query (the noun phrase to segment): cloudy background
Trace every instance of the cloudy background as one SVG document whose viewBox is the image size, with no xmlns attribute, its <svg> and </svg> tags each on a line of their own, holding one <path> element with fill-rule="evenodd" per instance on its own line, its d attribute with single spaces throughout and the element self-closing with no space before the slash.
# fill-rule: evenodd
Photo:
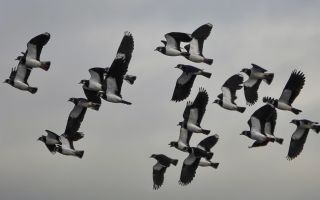
<svg viewBox="0 0 320 200">
<path fill-rule="evenodd" d="M 319 122 L 319 54 L 320 50 L 319 1 L 248 1 L 155 1 L 147 0 L 131 1 L 127 0 L 107 1 L 62 1 L 31 0 L 27 1 L 10 1 L 0 0 L 0 50 L 0 80 L 6 79 L 17 62 L 13 60 L 21 51 L 25 51 L 26 44 L 33 36 L 47 31 L 52 35 L 41 56 L 42 60 L 50 60 L 52 64 L 49 71 L 33 70 L 28 83 L 39 88 L 35 96 L 1 83 L 0 126 L 0 200 L 47 200 L 66 199 L 70 200 L 135 199 L 214 199 L 319 199 L 320 137 L 311 131 L 301 156 L 290 162 L 285 159 L 291 136 L 296 127 L 288 122 L 295 118 L 306 118 Z M 199 168 L 192 184 L 185 187 L 178 185 L 182 162 L 187 155 L 169 147 L 167 143 L 178 138 L 179 129 L 176 125 L 181 120 L 186 101 L 179 103 L 170 102 L 176 79 L 182 73 L 173 67 L 179 64 L 193 64 L 183 57 L 168 57 L 153 51 L 165 34 L 172 31 L 191 32 L 201 25 L 209 22 L 213 24 L 213 29 L 204 46 L 204 55 L 215 60 L 213 65 L 195 64 L 193 65 L 213 73 L 210 80 L 198 76 L 188 100 L 194 100 L 199 87 L 206 87 L 211 100 L 201 125 L 220 135 L 220 140 L 214 149 L 213 161 L 221 163 L 218 169 Z M 83 159 L 50 154 L 44 145 L 36 140 L 46 129 L 62 133 L 73 104 L 66 101 L 71 97 L 84 97 L 83 91 L 78 81 L 89 77 L 88 69 L 92 67 L 105 67 L 111 64 L 125 30 L 132 32 L 135 40 L 135 48 L 128 72 L 139 77 L 133 87 L 124 82 L 122 91 L 124 98 L 134 103 L 130 106 L 104 102 L 99 112 L 88 110 L 80 130 L 86 134 L 85 138 L 75 144 L 76 148 L 86 150 Z M 306 75 L 306 84 L 294 105 L 304 111 L 298 116 L 279 110 L 275 135 L 285 138 L 284 145 L 271 144 L 264 148 L 248 149 L 253 141 L 239 134 L 248 128 L 247 121 L 252 113 L 262 105 L 261 96 L 268 95 L 278 97 L 293 69 L 301 69 Z M 272 85 L 261 84 L 259 102 L 242 114 L 225 110 L 211 103 L 220 92 L 220 88 L 226 79 L 254 62 L 276 74 Z M 178 166 L 167 169 L 163 187 L 158 191 L 152 191 L 152 170 L 155 160 L 148 158 L 153 153 L 163 153 L 179 160 Z M 195 134 L 190 143 L 196 145 L 204 136 Z M 238 94 L 238 105 L 245 105 L 243 91 Z"/>
</svg>

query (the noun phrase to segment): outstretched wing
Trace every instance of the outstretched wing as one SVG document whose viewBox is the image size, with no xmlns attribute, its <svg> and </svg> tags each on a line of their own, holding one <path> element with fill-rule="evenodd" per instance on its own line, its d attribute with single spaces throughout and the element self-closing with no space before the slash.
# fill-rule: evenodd
<svg viewBox="0 0 320 200">
<path fill-rule="evenodd" d="M 162 166 L 158 161 L 153 167 L 153 189 L 157 190 L 158 189 L 161 187 L 164 181 L 164 174 L 166 170 L 166 168 L 163 164 Z"/>
<path fill-rule="evenodd" d="M 204 139 L 199 143 L 197 147 L 205 151 L 210 151 L 213 146 L 218 142 L 219 138 L 220 137 L 216 134 L 211 136 L 210 136 Z"/>
<path fill-rule="evenodd" d="M 79 105 L 75 105 L 71 112 L 70 112 L 65 130 L 64 134 L 67 138 L 72 139 L 74 138 L 78 131 L 84 118 L 87 108 Z"/>
<path fill-rule="evenodd" d="M 242 88 L 243 78 L 244 77 L 240 74 L 236 74 L 232 76 L 223 84 L 223 85 L 221 89 L 223 93 L 223 96 L 228 99 L 229 99 L 233 104 L 236 98 L 236 90 L 238 90 Z M 227 89 L 227 90 L 225 89 L 226 87 Z"/>
<path fill-rule="evenodd" d="M 114 93 L 121 97 L 121 89 L 124 75 L 127 73 L 128 66 L 131 59 L 132 53 L 134 48 L 134 44 L 132 34 L 129 32 L 125 32 L 125 34 L 118 49 L 117 55 L 108 71 L 104 84 L 105 89 L 109 92 Z"/>
<path fill-rule="evenodd" d="M 18 66 L 17 67 L 15 79 L 18 80 L 19 80 L 27 84 L 28 84 L 27 82 L 32 69 L 27 67 L 20 59 Z"/>
<path fill-rule="evenodd" d="M 193 85 L 196 75 L 193 75 L 189 73 L 183 72 L 179 78 L 177 79 L 175 87 L 171 101 L 177 101 L 175 102 L 181 101 L 185 99 L 190 95 L 191 89 Z"/>
<path fill-rule="evenodd" d="M 43 46 L 46 45 L 50 38 L 50 34 L 46 32 L 46 33 L 41 34 L 36 36 L 30 40 L 27 44 L 27 56 L 37 60 L 40 60 L 40 56 Z"/>
<path fill-rule="evenodd" d="M 190 42 L 192 38 L 189 34 L 178 32 L 171 32 L 166 34 L 165 33 L 165 37 L 167 41 L 166 45 L 171 48 L 177 49 L 177 50 L 181 51 L 180 44 L 182 42 Z"/>
<path fill-rule="evenodd" d="M 291 105 L 295 99 L 299 94 L 305 83 L 305 77 L 303 73 L 303 72 L 295 70 L 291 73 L 291 75 L 287 83 L 286 84 L 284 89 L 280 97 L 279 101 L 283 102 L 289 105 Z"/>
<path fill-rule="evenodd" d="M 184 186 L 190 184 L 194 178 L 201 158 L 199 158 L 195 157 L 192 153 L 184 160 L 180 176 L 179 184 Z"/>
<path fill-rule="evenodd" d="M 258 90 L 261 83 L 261 79 L 254 79 L 250 77 L 244 84 L 244 92 L 247 103 L 250 106 L 254 104 L 255 104 L 258 99 Z"/>
<path fill-rule="evenodd" d="M 187 51 L 190 52 L 192 54 L 202 55 L 203 46 L 204 40 L 206 40 L 208 36 L 209 36 L 213 26 L 209 23 L 208 23 L 206 24 L 205 24 L 196 29 L 192 34 L 192 39 L 190 43 L 190 46 L 188 46 L 185 48 L 189 50 Z"/>
<path fill-rule="evenodd" d="M 308 135 L 309 129 L 307 129 L 297 128 L 293 134 L 291 138 L 290 144 L 287 157 L 288 160 L 291 160 L 297 157 L 302 151 Z"/>
<path fill-rule="evenodd" d="M 209 98 L 207 93 L 205 89 L 204 88 L 200 88 L 198 94 L 195 99 L 190 109 L 189 121 L 200 126 L 200 124 L 204 115 Z"/>
</svg>

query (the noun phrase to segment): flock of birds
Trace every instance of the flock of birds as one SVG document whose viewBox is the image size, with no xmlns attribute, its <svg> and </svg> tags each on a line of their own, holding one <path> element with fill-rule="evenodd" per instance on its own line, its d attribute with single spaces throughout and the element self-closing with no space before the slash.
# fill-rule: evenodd
<svg viewBox="0 0 320 200">
<path fill-rule="evenodd" d="M 82 158 L 84 151 L 75 149 L 74 142 L 83 138 L 84 134 L 78 131 L 88 108 L 98 111 L 101 105 L 101 99 L 110 102 L 131 105 L 129 101 L 123 99 L 121 92 L 122 85 L 124 80 L 130 84 L 134 84 L 136 77 L 127 73 L 134 46 L 133 35 L 129 32 L 125 32 L 115 58 L 110 67 L 102 68 L 97 67 L 89 69 L 90 79 L 80 81 L 86 98 L 72 98 L 68 99 L 75 104 L 69 115 L 64 133 L 60 135 L 46 129 L 47 135 L 42 135 L 38 140 L 42 141 L 52 154 L 59 153 L 66 155 Z M 183 163 L 179 183 L 183 185 L 190 184 L 195 176 L 198 166 L 218 168 L 219 164 L 211 161 L 213 156 L 212 147 L 219 141 L 219 135 L 215 134 L 206 137 L 195 147 L 189 144 L 191 137 L 193 133 L 210 134 L 210 130 L 202 128 L 200 124 L 205 113 L 209 98 L 206 88 L 200 88 L 194 101 L 187 101 L 182 121 L 177 124 L 180 128 L 179 140 L 170 142 L 169 146 L 188 154 Z M 296 108 L 292 104 L 305 84 L 305 75 L 300 71 L 294 70 L 288 80 L 279 99 L 268 97 L 262 98 L 265 105 L 256 110 L 251 116 L 248 122 L 250 130 L 240 133 L 255 141 L 249 148 L 265 146 L 270 142 L 283 143 L 283 138 L 274 136 L 277 117 L 277 109 L 291 112 L 297 115 L 302 111 Z M 274 74 L 253 63 L 251 68 L 245 68 L 225 81 L 221 88 L 221 92 L 213 102 L 225 109 L 242 113 L 247 109 L 234 103 L 237 98 L 236 92 L 243 88 L 246 101 L 250 107 L 258 101 L 258 90 L 262 80 L 269 85 L 273 82 Z M 213 26 L 209 22 L 196 29 L 192 34 L 177 32 L 172 32 L 165 34 L 165 40 L 160 41 L 165 45 L 154 49 L 167 56 L 182 56 L 195 63 L 203 63 L 211 65 L 214 59 L 206 58 L 203 54 L 204 42 L 209 36 Z M 31 39 L 27 44 L 27 50 L 17 57 L 18 63 L 17 67 L 12 69 L 9 78 L 4 82 L 18 89 L 35 94 L 38 88 L 29 86 L 28 79 L 33 68 L 40 68 L 46 71 L 50 68 L 51 61 L 41 61 L 40 56 L 42 49 L 50 39 L 50 33 L 43 33 Z M 183 71 L 181 75 L 177 80 L 171 100 L 177 102 L 187 99 L 190 93 L 197 74 L 209 79 L 212 74 L 203 70 L 190 65 L 179 64 L 175 67 Z M 292 135 L 289 150 L 287 156 L 288 160 L 294 159 L 301 153 L 310 129 L 320 133 L 320 124 L 304 119 L 299 120 L 295 119 L 290 122 L 298 126 Z M 158 189 L 163 185 L 165 171 L 171 164 L 176 166 L 179 161 L 162 154 L 154 154 L 150 156 L 158 161 L 153 167 L 153 188 Z M 248 75 L 246 82 L 241 72 Z M 180 45 L 185 42 L 184 48 Z"/>
</svg>

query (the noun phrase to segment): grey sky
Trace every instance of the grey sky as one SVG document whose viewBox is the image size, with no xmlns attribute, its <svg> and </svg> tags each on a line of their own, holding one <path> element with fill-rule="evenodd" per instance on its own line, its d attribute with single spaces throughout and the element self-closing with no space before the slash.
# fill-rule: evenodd
<svg viewBox="0 0 320 200">
<path fill-rule="evenodd" d="M 320 195 L 318 188 L 320 181 L 318 170 L 320 166 L 319 152 L 320 137 L 313 132 L 309 134 L 305 147 L 300 157 L 290 162 L 285 159 L 294 125 L 288 123 L 295 118 L 306 118 L 320 122 L 318 103 L 320 96 L 317 91 L 320 83 L 318 66 L 320 48 L 319 1 L 200 1 L 150 1 L 146 0 L 132 1 L 47 1 L 43 0 L 17 1 L 0 0 L 0 50 L 0 79 L 4 80 L 9 76 L 11 68 L 16 66 L 15 57 L 26 48 L 26 42 L 34 36 L 47 31 L 51 33 L 51 39 L 43 50 L 41 58 L 52 62 L 50 71 L 33 70 L 28 83 L 39 88 L 35 95 L 20 91 L 5 84 L 1 84 L 0 125 L 0 200 L 38 200 L 135 199 L 214 199 L 318 199 Z M 203 68 L 213 73 L 211 79 L 197 77 L 189 100 L 194 99 L 199 87 L 206 87 L 211 100 L 201 125 L 220 135 L 220 140 L 214 149 L 213 161 L 220 162 L 218 170 L 199 168 L 195 179 L 189 186 L 181 187 L 178 183 L 182 162 L 187 155 L 169 148 L 168 143 L 178 138 L 179 129 L 176 125 L 181 120 L 186 101 L 179 103 L 170 102 L 176 79 L 182 73 L 173 67 L 179 64 L 193 64 L 183 58 L 165 56 L 153 51 L 165 33 L 172 31 L 189 32 L 210 21 L 214 26 L 211 34 L 204 45 L 204 55 L 215 60 L 213 65 L 194 64 L 195 67 Z M 68 115 L 74 105 L 66 100 L 70 97 L 83 97 L 83 91 L 78 81 L 89 77 L 88 69 L 92 67 L 105 67 L 111 64 L 125 30 L 132 32 L 135 40 L 135 48 L 128 73 L 137 75 L 138 79 L 133 86 L 123 83 L 122 95 L 134 104 L 129 106 L 104 102 L 99 112 L 88 110 L 81 128 L 86 137 L 75 144 L 76 148 L 86 150 L 83 159 L 50 154 L 42 143 L 35 140 L 48 129 L 61 134 L 64 130 Z M 294 68 L 301 69 L 306 75 L 306 84 L 294 105 L 304 111 L 298 116 L 279 110 L 275 135 L 285 138 L 284 145 L 273 144 L 259 149 L 247 149 L 252 141 L 238 134 L 248 129 L 247 121 L 252 113 L 262 105 L 261 98 L 266 95 L 279 96 L 291 72 Z M 272 85 L 261 84 L 258 104 L 248 108 L 244 114 L 227 111 L 212 103 L 225 80 L 245 67 L 249 67 L 250 63 L 255 63 L 275 73 Z M 178 166 L 167 169 L 163 187 L 158 191 L 152 191 L 152 170 L 155 160 L 148 158 L 153 153 L 163 153 L 180 160 Z M 195 146 L 204 136 L 195 134 L 191 141 Z M 239 92 L 238 105 L 245 105 L 243 92 Z"/>
</svg>

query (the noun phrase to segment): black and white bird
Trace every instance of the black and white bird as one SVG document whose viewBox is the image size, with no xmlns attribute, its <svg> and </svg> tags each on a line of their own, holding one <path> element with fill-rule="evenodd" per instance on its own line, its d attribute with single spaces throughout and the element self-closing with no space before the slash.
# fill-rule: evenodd
<svg viewBox="0 0 320 200">
<path fill-rule="evenodd" d="M 30 40 L 27 44 L 27 49 L 25 53 L 21 53 L 23 54 L 23 56 L 19 56 L 15 59 L 18 60 L 22 60 L 28 68 L 40 68 L 46 71 L 50 68 L 51 61 L 40 61 L 40 56 L 43 46 L 45 46 L 49 40 L 50 38 L 50 34 L 47 32 L 41 34 L 36 36 Z"/>
<path fill-rule="evenodd" d="M 177 101 L 175 102 L 181 101 L 185 99 L 190 95 L 191 89 L 193 85 L 195 79 L 197 75 L 201 75 L 207 78 L 210 78 L 212 73 L 206 72 L 204 70 L 188 65 L 186 65 L 178 64 L 175 68 L 182 70 L 182 73 L 178 79 L 177 79 L 175 87 L 171 101 Z"/>
<path fill-rule="evenodd" d="M 184 160 L 180 176 L 179 184 L 182 185 L 188 185 L 192 181 L 195 176 L 198 166 L 212 166 L 213 168 L 217 168 L 219 164 L 220 163 L 214 163 L 210 161 L 213 155 L 213 154 L 210 150 L 217 142 L 219 138 L 218 135 L 214 135 L 206 138 L 199 143 L 197 147 L 192 147 L 188 148 L 189 156 Z M 206 159 L 202 162 L 201 160 L 202 158 Z"/>
<path fill-rule="evenodd" d="M 313 122 L 309 120 L 304 119 L 302 120 L 293 120 L 289 123 L 292 123 L 296 125 L 297 127 L 295 131 L 292 135 L 289 149 L 287 157 L 288 160 L 291 160 L 297 157 L 302 151 L 308 135 L 310 129 L 314 130 L 317 134 L 318 133 L 320 132 L 320 125 L 318 125 L 318 122 Z"/>
<path fill-rule="evenodd" d="M 64 133 L 60 135 L 60 136 L 51 131 L 47 130 L 45 131 L 49 134 L 46 136 L 41 136 L 38 140 L 42 141 L 48 147 L 49 151 L 53 153 L 57 151 L 65 155 L 72 155 L 81 158 L 83 155 L 83 151 L 74 150 L 73 141 L 77 141 L 84 137 L 84 133 L 78 132 L 85 115 L 87 108 L 92 106 L 90 102 L 85 99 L 81 98 L 71 98 L 68 100 L 74 103 L 74 107 L 70 113 L 68 119 L 66 127 Z"/>
<path fill-rule="evenodd" d="M 283 142 L 283 139 L 274 136 L 275 125 L 276 125 L 277 114 L 276 110 L 272 105 L 266 104 L 254 112 L 248 121 L 248 125 L 250 126 L 250 131 L 244 131 L 239 135 L 244 135 L 256 141 L 248 148 L 265 146 L 266 145 L 270 142 L 276 142 L 280 144 L 284 143 Z"/>
<path fill-rule="evenodd" d="M 165 35 L 166 41 L 161 41 L 164 45 L 165 46 L 160 46 L 155 49 L 155 51 L 158 51 L 163 54 L 169 56 L 177 56 L 184 55 L 186 56 L 190 54 L 186 52 L 181 50 L 180 43 L 183 42 L 190 42 L 192 39 L 191 35 L 186 33 L 176 32 L 171 32 L 166 34 Z"/>
<path fill-rule="evenodd" d="M 305 75 L 300 71 L 294 70 L 291 74 L 291 75 L 283 90 L 279 100 L 268 97 L 263 97 L 263 102 L 266 102 L 272 104 L 277 108 L 281 110 L 287 110 L 293 112 L 294 114 L 298 114 L 302 111 L 291 106 L 293 102 L 299 94 L 305 83 Z"/>
<path fill-rule="evenodd" d="M 188 54 L 183 54 L 181 55 L 193 62 L 200 63 L 205 63 L 209 65 L 210 65 L 213 63 L 213 59 L 209 59 L 204 56 L 203 54 L 203 50 L 204 40 L 206 40 L 208 36 L 209 36 L 213 26 L 211 23 L 206 23 L 208 24 L 205 24 L 196 29 L 191 35 L 192 39 L 189 44 L 184 47 L 187 50 Z"/>
<path fill-rule="evenodd" d="M 134 83 L 137 78 L 137 77 L 133 75 L 125 74 L 124 76 L 124 80 L 128 82 L 128 83 L 132 85 L 133 83 L 134 85 Z M 110 68 L 108 67 L 106 67 L 105 70 L 106 74 L 107 74 Z"/>
<path fill-rule="evenodd" d="M 172 163 L 175 167 L 177 165 L 178 161 L 177 159 L 173 159 L 166 156 L 162 154 L 153 154 L 149 157 L 152 158 L 153 158 L 157 160 L 157 162 L 153 167 L 153 189 L 157 190 L 158 189 L 161 187 L 164 181 L 164 174 L 166 171 L 167 167 L 169 167 Z"/>
<path fill-rule="evenodd" d="M 205 89 L 204 88 L 200 88 L 198 93 L 194 101 L 195 102 L 187 102 L 187 104 L 183 114 L 184 121 L 179 123 L 179 125 L 183 126 L 189 131 L 197 133 L 202 133 L 206 135 L 210 134 L 210 130 L 208 130 L 201 128 L 200 124 L 204 115 L 209 98 L 207 93 Z"/>
<path fill-rule="evenodd" d="M 244 107 L 240 107 L 236 105 L 235 100 L 237 99 L 236 92 L 236 91 L 242 89 L 243 77 L 241 74 L 237 74 L 232 76 L 223 84 L 222 88 L 221 86 L 222 93 L 217 96 L 218 98 L 212 103 L 216 103 L 222 107 L 228 110 L 235 110 L 241 113 L 243 113 L 244 112 L 246 108 Z"/>
<path fill-rule="evenodd" d="M 174 147 L 179 150 L 184 152 L 188 152 L 187 151 L 190 146 L 189 144 L 192 134 L 192 132 L 187 130 L 187 128 L 183 126 L 181 126 L 180 129 L 180 134 L 178 140 L 179 141 L 171 141 L 169 144 L 170 147 Z M 178 125 L 180 125 L 179 123 Z"/>
<path fill-rule="evenodd" d="M 124 76 L 127 72 L 128 66 L 132 56 L 132 54 L 134 47 L 134 42 L 132 34 L 129 32 L 125 32 L 125 34 L 118 49 L 116 57 L 113 62 L 104 80 L 103 85 L 103 92 L 99 92 L 100 95 L 104 100 L 115 103 L 121 103 L 125 104 L 130 105 L 131 103 L 122 99 L 121 90 L 122 85 L 124 77 Z"/>
<path fill-rule="evenodd" d="M 35 94 L 37 91 L 37 89 L 38 88 L 29 86 L 28 81 L 32 68 L 27 67 L 22 60 L 20 60 L 17 67 L 12 69 L 8 80 L 7 78 L 4 82 L 5 83 L 7 83 L 12 86 L 16 88 L 21 90 L 31 92 L 29 93 Z"/>
<path fill-rule="evenodd" d="M 82 84 L 82 87 L 85 94 L 88 100 L 94 104 L 98 105 L 97 106 L 92 108 L 95 110 L 99 110 L 101 104 L 101 100 L 98 94 L 99 94 L 99 91 L 102 91 L 102 85 L 106 73 L 104 68 L 100 68 L 97 67 L 89 69 L 90 76 L 91 75 L 89 80 L 81 80 L 79 84 Z"/>
<path fill-rule="evenodd" d="M 251 64 L 252 66 L 252 68 L 251 69 L 245 68 L 240 71 L 248 75 L 249 79 L 244 82 L 244 92 L 247 103 L 247 104 L 251 106 L 251 105 L 255 104 L 258 99 L 258 90 L 262 80 L 266 82 L 269 86 L 271 84 L 274 77 L 274 74 L 272 73 L 268 73 L 267 70 L 266 70 L 259 66 L 255 64 Z"/>
</svg>

